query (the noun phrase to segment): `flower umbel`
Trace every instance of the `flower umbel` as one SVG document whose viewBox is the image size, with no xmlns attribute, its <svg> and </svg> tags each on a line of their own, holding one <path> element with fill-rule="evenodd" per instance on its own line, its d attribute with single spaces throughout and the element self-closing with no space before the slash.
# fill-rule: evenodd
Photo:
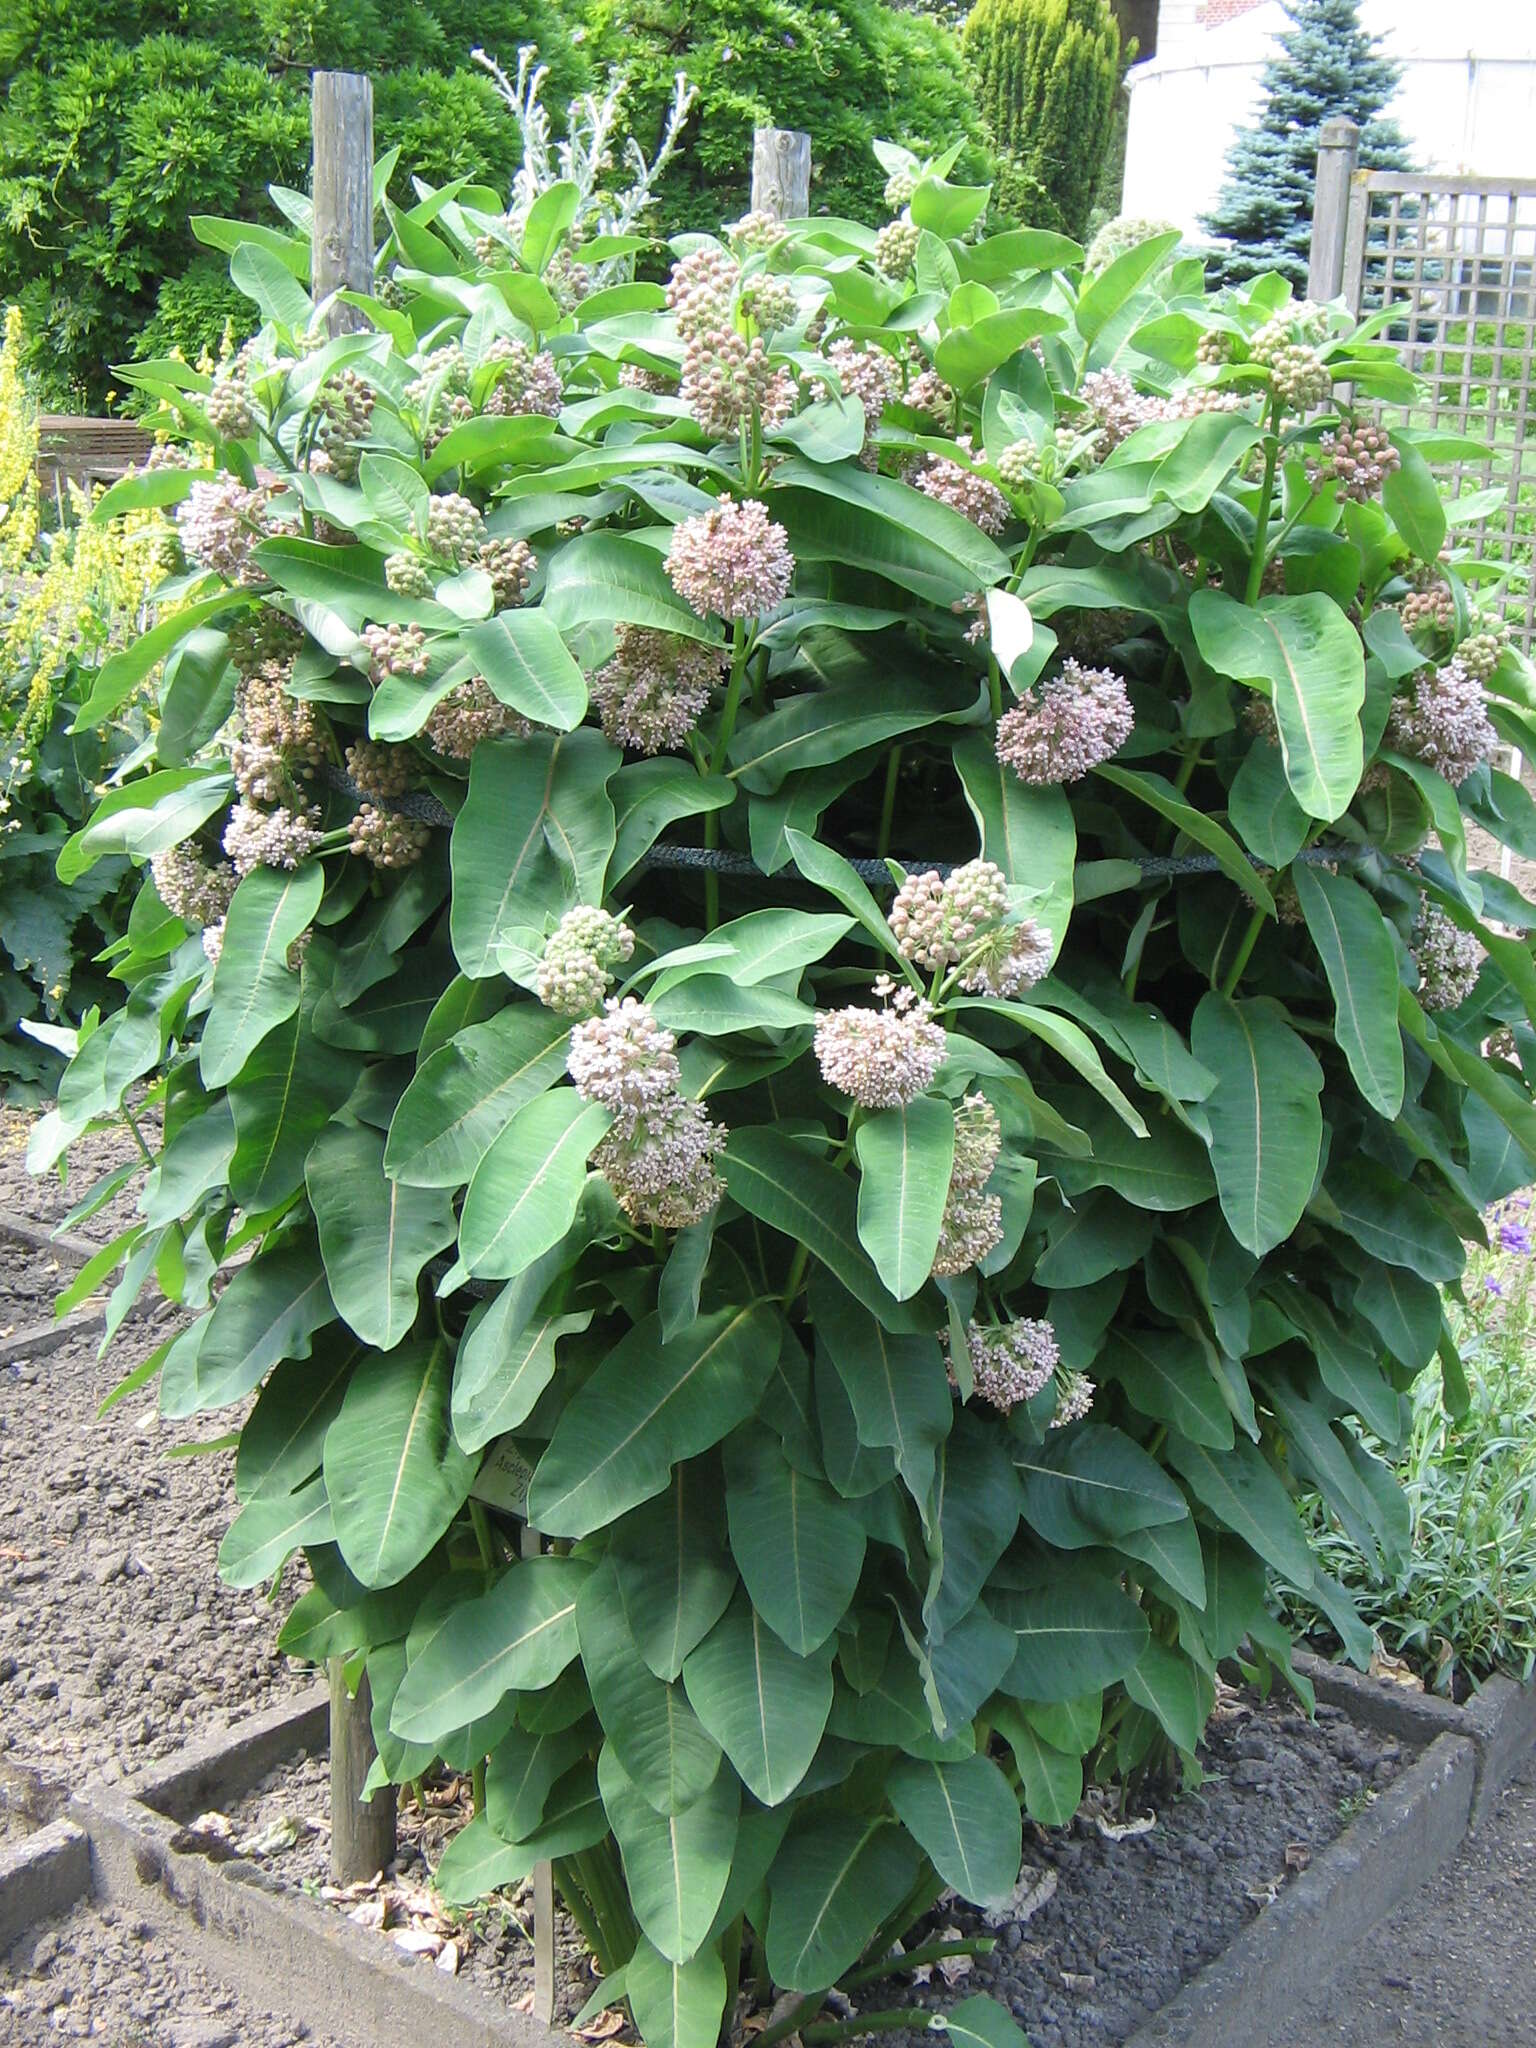
<svg viewBox="0 0 1536 2048">
<path fill-rule="evenodd" d="M 631 958 L 635 944 L 633 931 L 609 913 L 593 906 L 579 905 L 566 912 L 547 943 L 537 976 L 536 989 L 540 1003 L 562 1015 L 583 1016 L 599 1008 L 612 982 L 612 969 Z"/>
<path fill-rule="evenodd" d="M 794 568 L 784 528 L 769 518 L 766 507 L 756 499 L 738 503 L 724 494 L 716 507 L 682 521 L 674 530 L 666 562 L 667 573 L 680 596 L 700 617 L 717 616 L 731 620 L 755 618 L 777 606 L 787 596 Z"/>
<path fill-rule="evenodd" d="M 996 747 L 999 760 L 1029 785 L 1046 785 L 1073 782 L 1115 754 L 1130 735 L 1135 720 L 1123 679 L 1112 670 L 1089 668 L 1075 659 L 1068 659 L 1059 675 L 1048 680 L 1036 694 L 1004 714 L 998 725 Z"/>
<path fill-rule="evenodd" d="M 930 1005 L 907 987 L 896 990 L 886 976 L 876 981 L 875 994 L 887 1000 L 881 1010 L 852 1006 L 818 1016 L 813 1047 L 825 1081 L 864 1107 L 877 1109 L 901 1106 L 926 1091 L 946 1055 L 946 1036 Z"/>
</svg>

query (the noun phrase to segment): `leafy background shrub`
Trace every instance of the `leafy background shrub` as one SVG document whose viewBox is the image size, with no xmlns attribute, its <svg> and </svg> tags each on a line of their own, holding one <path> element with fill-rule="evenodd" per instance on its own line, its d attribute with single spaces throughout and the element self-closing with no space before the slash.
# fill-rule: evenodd
<svg viewBox="0 0 1536 2048">
<path fill-rule="evenodd" d="M 1081 236 L 1087 231 L 1102 165 L 1116 138 L 1123 175 L 1123 139 L 1118 102 L 1122 65 L 1119 25 L 1107 0 L 979 0 L 966 22 L 962 40 L 976 79 L 978 99 L 1003 154 L 998 195 L 1000 207 L 1030 223 Z"/>
<path fill-rule="evenodd" d="M 765 125 L 803 130 L 814 136 L 812 211 L 866 220 L 879 214 L 884 176 L 870 149 L 875 136 L 891 136 L 926 156 L 963 141 L 956 177 L 979 182 L 989 171 L 984 125 L 953 33 L 922 14 L 861 0 L 834 8 L 783 0 L 746 11 L 730 0 L 591 0 L 589 51 L 597 61 L 625 68 L 631 79 L 629 99 L 636 131 L 648 144 L 659 131 L 675 73 L 681 67 L 701 91 L 684 154 L 660 189 L 669 229 L 715 232 L 721 221 L 745 212 L 749 196 L 753 129 Z"/>
<path fill-rule="evenodd" d="M 37 409 L 23 375 L 24 329 L 18 309 L 10 308 L 0 351 L 0 805 L 0 1042 L 0 1068 L 12 1100 L 50 1091 L 62 1070 L 61 1052 L 48 1039 L 18 1034 L 21 1023 L 66 1028 L 89 1008 L 115 995 L 99 957 L 122 933 L 136 885 L 126 859 L 110 859 L 69 889 L 58 880 L 54 862 L 66 836 L 84 823 L 106 778 L 147 735 L 146 706 L 132 701 L 104 728 L 73 731 L 74 719 L 104 660 L 140 631 L 149 590 L 162 582 L 172 552 L 170 526 L 160 512 L 147 510 L 102 527 L 89 522 L 90 499 L 76 488 L 45 504 L 36 478 Z"/>
<path fill-rule="evenodd" d="M 1433 1360 L 1453 1415 L 1470 1397 L 1442 1300 L 1490 1203 L 1536 1177 L 1531 906 L 1468 858 L 1467 822 L 1532 855 L 1536 803 L 1491 764 L 1498 741 L 1536 752 L 1536 674 L 1477 614 L 1420 436 L 1329 412 L 1334 388 L 1395 401 L 1409 382 L 1390 348 L 1268 278 L 1213 300 L 1170 234 L 1131 245 L 1085 281 L 1077 245 L 1045 230 L 968 237 L 987 200 L 888 151 L 911 200 L 879 233 L 839 219 L 692 250 L 671 278 L 577 297 L 562 236 L 580 195 L 553 187 L 526 214 L 513 268 L 492 192 L 426 199 L 393 220 L 403 270 L 366 332 L 311 346 L 300 236 L 234 258 L 266 322 L 260 345 L 214 377 L 161 362 L 130 373 L 185 448 L 97 509 L 179 507 L 181 611 L 97 677 L 81 722 L 108 720 L 160 661 L 156 746 L 59 854 L 66 884 L 113 855 L 149 864 L 120 960 L 124 1006 L 88 1028 L 31 1155 L 42 1170 L 146 1087 L 164 1120 L 113 1307 L 165 1274 L 197 1318 L 153 1359 L 164 1413 L 189 1418 L 246 1402 L 224 1571 L 254 1585 L 302 1547 L 315 1580 L 283 1625 L 283 1646 L 366 1663 L 382 1783 L 445 1762 L 484 1781 L 436 1878 L 467 1901 L 543 1859 L 647 2039 L 711 2048 L 739 1982 L 798 1994 L 769 2047 L 941 1895 L 1004 1900 L 1018 1875 L 1021 1817 L 1066 1822 L 1086 1782 L 1195 1760 L 1221 1659 L 1289 1670 L 1265 1575 L 1288 1577 L 1358 1654 L 1371 1644 L 1345 1588 L 1312 1558 L 1297 1498 L 1312 1491 L 1387 1571 L 1401 1558 L 1407 1393 Z M 951 2020 L 1018 2048 L 1009 2018 Z M 522 1558 L 522 1515 L 557 1549 Z"/>
<path fill-rule="evenodd" d="M 585 67 L 558 10 L 541 0 L 424 0 L 406 7 L 356 0 L 21 0 L 0 25 L 0 72 L 7 80 L 6 109 L 0 121 L 0 279 L 27 319 L 28 365 L 47 410 L 99 410 L 113 385 L 112 364 L 177 345 L 191 359 L 218 344 L 226 319 L 248 324 L 249 308 L 229 286 L 225 262 L 197 249 L 188 221 L 196 213 L 249 214 L 262 207 L 268 182 L 307 187 L 310 152 L 309 73 L 315 67 L 372 72 L 378 154 L 398 143 L 408 163 L 440 181 L 466 171 L 506 185 L 516 164 L 516 137 L 487 78 L 469 62 L 476 44 L 508 52 L 535 40 L 561 99 L 585 79 Z"/>
</svg>

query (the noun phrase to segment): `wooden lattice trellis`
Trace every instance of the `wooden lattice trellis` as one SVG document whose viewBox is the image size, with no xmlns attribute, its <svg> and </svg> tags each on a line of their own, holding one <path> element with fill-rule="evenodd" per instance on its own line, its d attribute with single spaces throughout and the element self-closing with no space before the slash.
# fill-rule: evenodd
<svg viewBox="0 0 1536 2048">
<path fill-rule="evenodd" d="M 1361 316 L 1389 308 L 1397 315 L 1385 329 L 1426 389 L 1419 403 L 1387 411 L 1404 423 L 1469 437 L 1485 444 L 1485 456 L 1434 463 L 1456 496 L 1497 491 L 1485 517 L 1457 530 L 1456 537 L 1475 541 L 1484 560 L 1504 565 L 1508 580 L 1488 602 L 1501 610 L 1518 642 L 1529 653 L 1536 642 L 1536 179 L 1488 179 L 1357 172 L 1350 183 L 1343 269 L 1344 297 Z"/>
</svg>

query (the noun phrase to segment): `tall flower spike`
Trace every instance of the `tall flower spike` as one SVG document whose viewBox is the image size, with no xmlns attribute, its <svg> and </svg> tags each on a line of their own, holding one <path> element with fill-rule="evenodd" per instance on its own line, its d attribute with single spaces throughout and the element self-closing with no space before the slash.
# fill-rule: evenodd
<svg viewBox="0 0 1536 2048">
<path fill-rule="evenodd" d="M 1134 717 L 1123 678 L 1111 670 L 1089 668 L 1070 658 L 1058 676 L 1047 681 L 1037 693 L 1006 713 L 998 724 L 996 747 L 998 759 L 1028 784 L 1041 786 L 1075 781 L 1118 751 L 1132 732 Z"/>
<path fill-rule="evenodd" d="M 769 518 L 766 507 L 756 499 L 738 503 L 724 494 L 717 505 L 676 525 L 666 560 L 667 573 L 680 596 L 700 617 L 717 616 L 730 620 L 755 618 L 779 605 L 788 594 L 794 566 L 784 528 Z"/>
</svg>

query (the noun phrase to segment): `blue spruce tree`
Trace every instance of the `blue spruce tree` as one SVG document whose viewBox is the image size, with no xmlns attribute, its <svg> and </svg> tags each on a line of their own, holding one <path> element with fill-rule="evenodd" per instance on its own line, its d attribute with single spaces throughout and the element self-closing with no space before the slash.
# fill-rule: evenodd
<svg viewBox="0 0 1536 2048">
<path fill-rule="evenodd" d="M 1360 23 L 1358 0 L 1286 0 L 1290 27 L 1278 37 L 1279 50 L 1265 65 L 1261 80 L 1263 99 L 1257 123 L 1239 132 L 1229 153 L 1227 182 L 1204 226 L 1227 245 L 1213 260 L 1221 282 L 1234 284 L 1272 267 L 1281 271 L 1299 288 L 1306 282 L 1319 131 L 1325 119 L 1346 115 L 1361 126 L 1360 161 L 1363 167 L 1402 170 L 1411 167 L 1403 136 L 1394 123 L 1381 117 L 1397 87 L 1401 71 Z"/>
</svg>

